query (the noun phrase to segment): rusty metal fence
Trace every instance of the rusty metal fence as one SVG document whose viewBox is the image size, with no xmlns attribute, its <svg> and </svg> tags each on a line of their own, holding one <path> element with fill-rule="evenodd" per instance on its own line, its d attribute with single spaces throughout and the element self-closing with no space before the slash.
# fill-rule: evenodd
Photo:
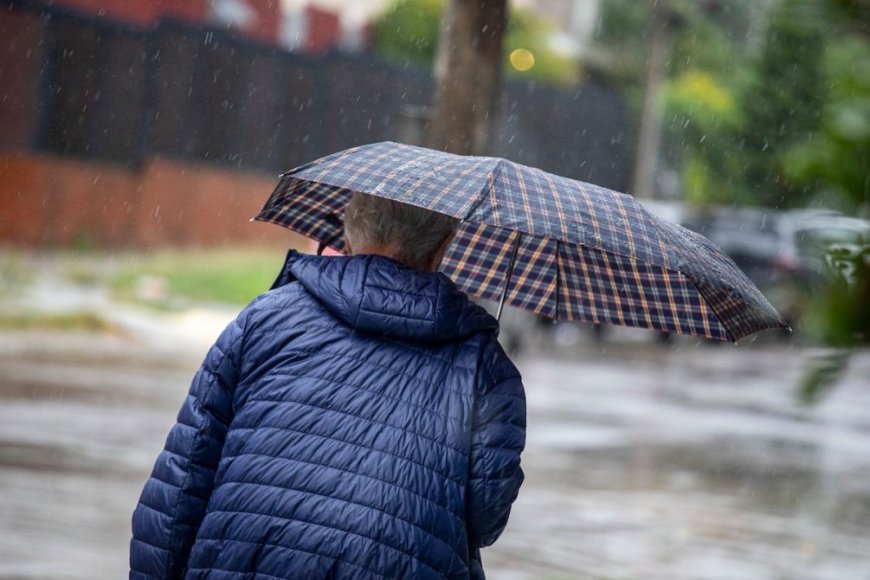
<svg viewBox="0 0 870 580">
<path fill-rule="evenodd" d="M 428 71 L 394 67 L 374 55 L 332 53 L 315 57 L 289 52 L 236 37 L 226 32 L 166 19 L 152 29 L 140 29 L 23 0 L 0 0 L 0 33 L 14 27 L 22 39 L 13 47 L 0 45 L 0 80 L 5 82 L 13 104 L 33 100 L 33 121 L 16 124 L 16 130 L 33 134 L 0 140 L 0 146 L 14 142 L 41 151 L 135 166 L 145 158 L 156 155 L 258 171 L 277 172 L 348 146 L 382 140 L 420 141 L 426 124 L 420 121 L 430 103 L 434 84 Z M 509 81 L 504 88 L 499 112 L 493 124 L 492 154 L 617 189 L 627 187 L 630 164 L 624 100 L 614 91 L 591 82 L 569 89 Z M 40 61 L 34 66 L 17 68 L 6 59 L 20 59 L 23 53 Z M 33 44 L 25 53 L 21 41 Z"/>
</svg>

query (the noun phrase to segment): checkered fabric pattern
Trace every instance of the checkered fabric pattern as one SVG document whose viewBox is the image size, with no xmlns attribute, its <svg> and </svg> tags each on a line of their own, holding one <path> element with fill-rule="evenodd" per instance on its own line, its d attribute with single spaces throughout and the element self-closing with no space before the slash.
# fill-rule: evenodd
<svg viewBox="0 0 870 580">
<path fill-rule="evenodd" d="M 558 320 L 578 320 L 646 328 L 732 341 L 760 330 L 786 326 L 785 322 L 739 268 L 705 237 L 651 215 L 630 196 L 497 158 L 460 156 L 412 146 L 387 142 L 352 148 L 309 163 L 281 176 L 278 186 L 256 219 L 284 226 L 343 251 L 343 208 L 355 190 L 419 206 L 461 219 L 462 225 L 442 264 L 442 270 L 467 292 L 482 299 L 499 299 L 507 283 L 506 303 Z M 507 272 L 515 243 L 519 251 L 512 272 Z"/>
</svg>

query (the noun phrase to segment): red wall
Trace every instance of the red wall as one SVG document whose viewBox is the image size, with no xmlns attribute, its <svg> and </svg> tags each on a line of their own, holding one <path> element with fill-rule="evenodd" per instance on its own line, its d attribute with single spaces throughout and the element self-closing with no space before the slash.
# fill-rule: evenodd
<svg viewBox="0 0 870 580">
<path fill-rule="evenodd" d="M 162 17 L 173 17 L 201 24 L 212 24 L 212 12 L 208 0 L 119 0 L 115 1 L 99 0 L 45 0 L 44 5 L 63 7 L 83 12 L 93 16 L 103 17 L 141 26 L 150 26 Z M 245 0 L 248 6 L 257 13 L 256 21 L 250 30 L 240 31 L 243 35 L 269 43 L 277 43 L 280 37 L 281 15 L 280 0 Z"/>
<path fill-rule="evenodd" d="M 342 31 L 339 16 L 335 13 L 312 6 L 307 6 L 305 9 L 304 20 L 307 29 L 304 46 L 305 53 L 317 54 L 333 48 L 341 41 Z"/>
<path fill-rule="evenodd" d="M 63 7 L 83 12 L 90 15 L 108 18 L 142 26 L 151 25 L 163 15 L 176 17 L 198 22 L 207 20 L 209 13 L 207 0 L 129 0 L 117 1 L 95 0 L 48 0 L 43 3 L 50 6 Z"/>
<path fill-rule="evenodd" d="M 226 244 L 263 244 L 298 247 L 305 243 L 302 237 L 275 225 L 250 221 L 264 203 L 278 181 L 275 177 L 183 163 L 161 158 L 151 159 L 137 170 L 53 156 L 0 152 L 0 243 L 36 246 L 67 246 L 84 241 L 105 247 L 147 247 L 171 245 L 202 246 Z"/>
</svg>

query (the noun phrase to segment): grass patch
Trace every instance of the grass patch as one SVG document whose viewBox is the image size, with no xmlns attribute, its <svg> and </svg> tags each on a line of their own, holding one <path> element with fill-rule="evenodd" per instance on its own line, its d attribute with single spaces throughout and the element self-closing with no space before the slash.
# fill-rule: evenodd
<svg viewBox="0 0 870 580">
<path fill-rule="evenodd" d="M 283 263 L 284 250 L 251 249 L 183 250 L 159 250 L 148 254 L 134 254 L 118 259 L 118 267 L 110 277 L 109 282 L 115 294 L 122 298 L 151 303 L 160 306 L 177 299 L 234 304 L 246 304 L 258 295 L 268 290 Z"/>
<path fill-rule="evenodd" d="M 51 314 L 30 312 L 0 313 L 0 329 L 10 331 L 47 330 L 64 331 L 113 332 L 115 328 L 99 315 L 92 312 L 82 311 L 78 312 Z"/>
<path fill-rule="evenodd" d="M 92 286 L 98 285 L 105 281 L 106 275 L 95 264 L 93 260 L 83 259 L 71 260 L 70 263 L 63 268 L 62 274 L 65 279 L 77 285 Z"/>
<path fill-rule="evenodd" d="M 9 295 L 17 293 L 25 289 L 32 281 L 33 276 L 25 261 L 18 252 L 8 251 L 0 252 L 0 295 Z"/>
</svg>

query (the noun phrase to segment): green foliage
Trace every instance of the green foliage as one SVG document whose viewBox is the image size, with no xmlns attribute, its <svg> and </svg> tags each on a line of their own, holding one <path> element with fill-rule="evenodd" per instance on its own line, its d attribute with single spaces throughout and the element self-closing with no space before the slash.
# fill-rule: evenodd
<svg viewBox="0 0 870 580">
<path fill-rule="evenodd" d="M 558 54 L 546 45 L 547 39 L 554 29 L 553 24 L 529 10 L 513 8 L 509 12 L 505 43 L 505 74 L 510 78 L 524 78 L 529 76 L 555 84 L 566 84 L 577 81 L 579 74 L 579 65 L 574 60 Z M 509 62 L 509 54 L 515 49 L 526 49 L 534 55 L 535 63 L 533 68 L 526 72 L 517 71 Z"/>
<path fill-rule="evenodd" d="M 673 142 L 679 139 L 679 156 L 675 161 L 682 164 L 683 186 L 686 201 L 696 204 L 732 202 L 735 196 L 733 177 L 739 170 L 738 162 L 735 158 L 735 148 L 729 147 L 744 121 L 742 112 L 738 107 L 737 98 L 733 91 L 710 73 L 699 69 L 689 69 L 669 83 L 665 95 L 667 117 L 672 120 L 667 129 L 668 138 Z"/>
<path fill-rule="evenodd" d="M 745 145 L 745 168 L 743 179 L 760 204 L 778 207 L 802 207 L 816 194 L 812 184 L 801 184 L 789 179 L 783 169 L 783 160 L 793 146 L 806 141 L 819 127 L 821 107 L 827 96 L 821 61 L 826 40 L 822 25 L 812 27 L 796 25 L 791 17 L 794 1 L 785 0 L 772 15 L 764 50 L 754 65 L 755 77 L 744 94 L 743 101 L 747 117 L 747 125 L 741 136 Z"/>
<path fill-rule="evenodd" d="M 802 377 L 798 386 L 798 399 L 805 404 L 812 404 L 817 402 L 831 389 L 834 384 L 842 375 L 846 367 L 849 356 L 849 351 L 844 349 L 838 349 L 817 357 L 809 371 Z"/>
<path fill-rule="evenodd" d="M 375 29 L 377 51 L 390 60 L 421 66 L 431 66 L 436 55 L 440 21 L 444 0 L 398 0 L 377 20 Z"/>
<path fill-rule="evenodd" d="M 398 0 L 376 21 L 376 51 L 388 59 L 406 65 L 432 67 L 435 61 L 441 16 L 445 4 L 444 0 Z M 570 83 L 577 79 L 579 71 L 577 62 L 558 54 L 547 45 L 547 40 L 555 28 L 552 23 L 530 11 L 521 9 L 511 9 L 508 14 L 508 22 L 505 37 L 505 74 L 510 78 L 533 78 L 552 83 Z M 526 49 L 534 55 L 534 66 L 526 72 L 517 71 L 510 63 L 509 55 L 515 49 Z"/>
<path fill-rule="evenodd" d="M 786 171 L 794 181 L 820 184 L 830 192 L 846 201 L 853 212 L 861 205 L 870 202 L 870 44 L 860 38 L 846 38 L 830 45 L 824 54 L 825 84 L 830 87 L 830 97 L 824 109 L 819 129 L 807 142 L 794 146 L 783 159 Z"/>
<path fill-rule="evenodd" d="M 650 3 L 633 0 L 605 0 L 601 3 L 599 22 L 595 35 L 595 48 L 606 56 L 608 65 L 598 72 L 606 81 L 621 91 L 635 117 L 639 117 L 642 105 L 644 74 L 649 45 L 649 35 Z"/>
<path fill-rule="evenodd" d="M 596 37 L 597 41 L 603 45 L 625 50 L 633 46 L 638 47 L 645 46 L 645 37 L 650 10 L 649 3 L 640 3 L 635 0 L 606 0 L 602 6 Z"/>
<path fill-rule="evenodd" d="M 796 145 L 803 143 L 820 128 L 821 112 L 828 95 L 823 57 L 826 47 L 846 25 L 848 18 L 835 19 L 831 9 L 809 10 L 809 4 L 828 5 L 822 0 L 781 0 L 769 14 L 753 0 L 712 3 L 689 0 L 671 0 L 669 22 L 672 38 L 665 96 L 665 123 L 662 147 L 663 161 L 680 172 L 686 197 L 692 201 L 792 207 L 804 206 L 820 190 L 816 182 L 795 178 L 786 168 L 787 158 Z M 618 54 L 623 64 L 615 79 L 639 116 L 644 66 L 649 48 L 650 4 L 631 0 L 605 0 L 597 42 L 612 54 Z"/>
<path fill-rule="evenodd" d="M 824 18 L 838 34 L 829 38 L 819 56 L 822 83 L 827 88 L 817 128 L 804 143 L 796 143 L 783 158 L 784 171 L 793 182 L 808 184 L 825 192 L 831 200 L 852 213 L 870 207 L 870 81 L 870 45 L 866 20 L 862 26 L 851 19 L 855 12 L 862 10 L 860 3 L 846 0 L 830 3 L 812 0 L 802 0 L 801 11 L 791 20 L 794 27 L 805 30 L 813 26 L 810 20 Z M 809 401 L 816 400 L 834 384 L 847 365 L 851 348 L 870 344 L 870 246 L 866 245 L 854 251 L 829 250 L 829 261 L 852 273 L 847 280 L 834 271 L 829 283 L 814 303 L 812 315 L 817 336 L 836 350 L 809 368 L 800 387 L 802 395 Z M 864 15 L 870 14 L 870 8 L 864 3 Z"/>
<path fill-rule="evenodd" d="M 669 122 L 665 128 L 664 145 L 669 153 L 665 158 L 667 162 L 681 170 L 684 194 L 687 201 L 697 204 L 747 202 L 749 197 L 739 178 L 744 164 L 740 142 L 740 134 L 747 121 L 742 99 L 743 91 L 749 80 L 746 70 L 747 55 L 734 37 L 737 33 L 721 26 L 713 14 L 700 10 L 696 4 L 679 4 L 680 25 L 674 40 L 671 76 L 665 90 L 665 117 Z"/>
<path fill-rule="evenodd" d="M 853 348 L 870 344 L 870 262 L 870 246 L 865 246 L 862 250 L 841 258 L 841 262 L 851 271 L 850 282 L 837 275 L 831 276 L 826 287 L 822 289 L 809 316 L 813 322 L 812 331 L 816 336 L 834 349 L 812 362 L 802 378 L 798 388 L 800 399 L 807 403 L 815 403 L 833 387 L 847 367 Z"/>
</svg>

